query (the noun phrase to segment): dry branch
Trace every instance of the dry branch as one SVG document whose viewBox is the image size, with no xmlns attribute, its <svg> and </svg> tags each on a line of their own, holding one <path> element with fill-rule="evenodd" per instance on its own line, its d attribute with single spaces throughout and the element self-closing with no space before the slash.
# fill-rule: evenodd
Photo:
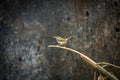
<svg viewBox="0 0 120 80">
<path fill-rule="evenodd" d="M 63 49 L 71 51 L 80 55 L 80 56 L 84 61 L 95 69 L 102 74 L 107 76 L 113 80 L 117 80 L 119 79 L 110 73 L 105 69 L 99 65 L 94 61 L 85 55 L 73 49 L 62 46 L 56 45 L 49 45 L 48 47 L 62 48 Z"/>
</svg>

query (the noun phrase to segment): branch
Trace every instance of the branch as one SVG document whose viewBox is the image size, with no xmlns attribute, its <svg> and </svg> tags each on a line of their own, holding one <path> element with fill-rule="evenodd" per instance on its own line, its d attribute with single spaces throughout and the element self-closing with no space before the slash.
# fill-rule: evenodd
<svg viewBox="0 0 120 80">
<path fill-rule="evenodd" d="M 100 62 L 96 64 L 103 65 L 107 65 L 104 67 L 109 66 L 110 66 L 120 69 L 120 67 L 110 63 L 104 62 Z"/>
<path fill-rule="evenodd" d="M 94 61 L 85 55 L 73 49 L 62 46 L 56 45 L 50 45 L 47 47 L 52 47 L 64 49 L 70 51 L 71 51 L 80 55 L 81 58 L 88 64 L 98 71 L 102 74 L 107 76 L 113 80 L 118 80 L 118 78 L 117 78 L 106 70 L 102 67 L 99 65 Z"/>
<path fill-rule="evenodd" d="M 53 47 L 60 48 L 74 52 L 80 55 L 81 58 L 85 60 L 85 62 L 86 62 L 92 66 L 94 68 L 98 67 L 97 66 L 97 63 L 95 62 L 91 59 L 85 55 L 73 49 L 68 48 L 63 46 L 55 45 L 50 45 L 47 47 Z"/>
</svg>

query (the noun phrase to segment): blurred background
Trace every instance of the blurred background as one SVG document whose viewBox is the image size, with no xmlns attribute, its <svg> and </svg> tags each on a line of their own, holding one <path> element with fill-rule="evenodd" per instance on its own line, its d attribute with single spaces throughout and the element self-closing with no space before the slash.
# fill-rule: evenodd
<svg viewBox="0 0 120 80">
<path fill-rule="evenodd" d="M 83 62 L 78 54 L 74 54 L 71 52 L 62 49 L 54 48 L 48 48 L 48 45 L 53 44 L 57 44 L 56 40 L 52 37 L 58 35 L 64 37 L 74 36 L 74 38 L 71 38 L 68 42 L 66 46 L 79 51 L 86 55 L 97 62 L 105 61 L 120 66 L 120 0 L 0 0 L 0 80 L 93 80 L 93 74 L 94 70 L 90 66 Z M 120 79 L 120 70 L 116 69 L 112 67 L 107 67 L 107 70 L 111 72 L 115 75 Z"/>
</svg>

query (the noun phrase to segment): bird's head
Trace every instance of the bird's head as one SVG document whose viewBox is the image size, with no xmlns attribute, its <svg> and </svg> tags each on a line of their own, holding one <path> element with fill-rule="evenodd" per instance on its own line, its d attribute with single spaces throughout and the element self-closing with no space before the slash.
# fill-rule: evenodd
<svg viewBox="0 0 120 80">
<path fill-rule="evenodd" d="M 54 36 L 52 37 L 57 39 L 58 38 L 62 38 L 59 36 Z"/>
</svg>

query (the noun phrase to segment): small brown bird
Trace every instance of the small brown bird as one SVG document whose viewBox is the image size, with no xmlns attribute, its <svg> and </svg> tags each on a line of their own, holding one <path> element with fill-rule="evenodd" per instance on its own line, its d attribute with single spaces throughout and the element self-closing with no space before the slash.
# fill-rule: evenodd
<svg viewBox="0 0 120 80">
<path fill-rule="evenodd" d="M 64 38 L 63 38 L 59 36 L 54 36 L 54 38 L 56 38 L 58 44 L 62 46 L 66 44 L 68 40 L 69 39 L 72 37 Z"/>
</svg>

